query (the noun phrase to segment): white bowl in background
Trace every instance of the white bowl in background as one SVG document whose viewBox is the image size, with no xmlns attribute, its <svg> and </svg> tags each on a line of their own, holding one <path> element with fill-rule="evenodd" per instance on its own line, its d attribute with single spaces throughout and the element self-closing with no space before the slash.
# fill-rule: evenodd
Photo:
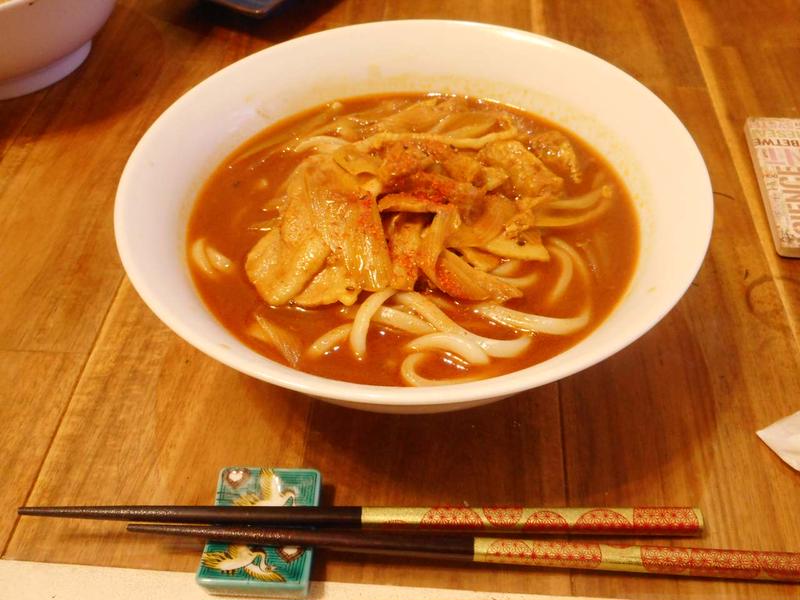
<svg viewBox="0 0 800 600">
<path fill-rule="evenodd" d="M 630 76 L 595 56 L 552 39 L 512 29 L 466 22 L 425 20 L 370 23 L 325 31 L 283 43 L 240 60 L 200 83 L 172 105 L 139 141 L 123 173 L 116 196 L 115 227 L 118 250 L 130 281 L 156 315 L 186 341 L 217 360 L 253 377 L 339 404 L 374 411 L 405 413 L 437 412 L 476 406 L 561 379 L 595 364 L 627 346 L 654 326 L 679 300 L 700 268 L 710 239 L 713 211 L 711 186 L 704 162 L 690 134 L 662 101 Z M 215 320 L 194 289 L 184 254 L 187 220 L 198 190 L 214 169 L 236 147 L 276 120 L 334 99 L 365 94 L 414 91 L 455 93 L 489 98 L 517 106 L 566 126 L 602 153 L 626 181 L 639 214 L 642 232 L 640 259 L 628 291 L 607 319 L 589 336 L 560 355 L 523 370 L 482 381 L 432 388 L 370 386 L 328 379 L 294 370 L 263 357 L 244 345 Z"/>
<path fill-rule="evenodd" d="M 114 0 L 0 0 L 0 100 L 21 96 L 39 90 L 65 77 L 77 68 L 87 57 L 91 48 L 91 40 L 107 20 L 114 7 Z"/>
</svg>

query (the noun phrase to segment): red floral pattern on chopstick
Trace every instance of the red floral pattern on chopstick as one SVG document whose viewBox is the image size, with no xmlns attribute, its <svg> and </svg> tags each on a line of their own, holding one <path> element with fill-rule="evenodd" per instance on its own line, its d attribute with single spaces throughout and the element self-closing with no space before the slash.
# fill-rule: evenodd
<svg viewBox="0 0 800 600">
<path fill-rule="evenodd" d="M 475 538 L 474 560 L 482 562 L 520 564 L 532 566 L 606 570 L 706 577 L 746 579 L 762 579 L 786 581 L 800 581 L 800 554 L 796 553 L 670 547 L 666 546 L 627 546 L 581 542 Z"/>
<path fill-rule="evenodd" d="M 800 554 L 780 552 L 768 552 L 731 550 L 682 548 L 651 546 L 644 546 L 641 551 L 642 563 L 646 571 L 654 572 L 714 577 L 730 577 L 759 579 L 800 580 Z"/>
<path fill-rule="evenodd" d="M 560 533 L 654 535 L 688 535 L 700 533 L 702 529 L 702 517 L 699 509 L 684 507 L 585 508 L 529 508 L 516 506 L 476 507 L 438 507 L 398 508 L 362 508 L 362 522 L 366 527 L 391 525 L 439 530 L 523 531 L 541 533 Z"/>
</svg>

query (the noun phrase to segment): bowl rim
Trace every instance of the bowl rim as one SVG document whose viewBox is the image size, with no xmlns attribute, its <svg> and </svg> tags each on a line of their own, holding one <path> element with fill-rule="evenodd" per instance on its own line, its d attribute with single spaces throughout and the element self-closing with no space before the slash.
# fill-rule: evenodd
<svg viewBox="0 0 800 600">
<path fill-rule="evenodd" d="M 0 0 L 0 13 L 11 9 L 29 5 L 35 4 L 43 0 L 37 0 L 37 2 L 31 2 L 31 0 Z M 117 0 L 107 0 L 111 3 L 115 4 Z"/>
<path fill-rule="evenodd" d="M 6 0 L 4 1 L 0 0 L 0 13 L 13 7 L 18 7 L 25 6 L 31 4 L 31 0 Z"/>
<path fill-rule="evenodd" d="M 641 337 L 662 320 L 678 303 L 695 278 L 707 254 L 713 227 L 713 197 L 709 174 L 701 153 L 690 133 L 666 103 L 643 84 L 618 67 L 591 53 L 561 41 L 531 32 L 497 25 L 459 20 L 425 19 L 410 19 L 363 23 L 330 29 L 298 37 L 251 54 L 217 71 L 191 88 L 170 105 L 151 125 L 134 148 L 121 176 L 114 207 L 114 229 L 119 256 L 129 280 L 144 302 L 160 320 L 192 346 L 225 365 L 260 380 L 308 395 L 367 409 L 388 406 L 402 407 L 449 406 L 454 410 L 464 406 L 506 397 L 555 382 L 593 366 L 623 349 Z M 661 302 L 661 309 L 645 328 L 639 328 L 594 352 L 575 366 L 556 368 L 547 376 L 532 381 L 525 375 L 532 369 L 540 369 L 565 354 L 560 353 L 545 361 L 513 372 L 477 381 L 421 388 L 362 384 L 327 378 L 296 370 L 260 355 L 259 368 L 246 364 L 216 344 L 196 335 L 182 317 L 164 305 L 135 260 L 124 224 L 125 216 L 125 198 L 133 184 L 130 175 L 133 163 L 143 159 L 144 148 L 170 118 L 214 81 L 247 62 L 261 60 L 275 49 L 323 42 L 329 38 L 357 33 L 366 28 L 447 27 L 482 30 L 504 36 L 511 36 L 574 54 L 631 83 L 663 112 L 695 153 L 691 160 L 697 161 L 702 178 L 703 195 L 708 199 L 704 216 L 707 226 L 702 245 L 703 249 L 681 276 L 682 282 L 673 286 L 673 292 Z"/>
<path fill-rule="evenodd" d="M 5 0 L 4 2 L 0 1 L 0 13 L 14 6 L 19 6 L 27 3 L 30 0 Z"/>
</svg>

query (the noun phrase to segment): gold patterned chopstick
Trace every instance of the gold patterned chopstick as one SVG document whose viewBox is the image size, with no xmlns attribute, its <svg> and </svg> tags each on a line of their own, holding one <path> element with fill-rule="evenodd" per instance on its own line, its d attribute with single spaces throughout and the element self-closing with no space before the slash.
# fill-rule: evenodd
<svg viewBox="0 0 800 600">
<path fill-rule="evenodd" d="M 760 579 L 780 581 L 800 581 L 800 553 L 700 548 L 690 548 L 650 545 L 625 545 L 549 540 L 528 540 L 485 538 L 475 538 L 473 559 L 477 562 L 515 564 L 532 566 L 657 574 L 740 579 Z"/>
<path fill-rule="evenodd" d="M 457 559 L 488 563 L 510 564 L 537 567 L 629 572 L 635 573 L 727 578 L 749 580 L 800 581 L 800 553 L 691 548 L 649 545 L 613 545 L 604 543 L 459 536 L 431 532 L 407 534 L 387 532 L 272 529 L 245 527 L 151 524 L 130 524 L 127 529 L 134 532 L 195 537 L 221 542 L 282 546 L 287 545 L 313 546 L 343 551 L 376 554 L 390 554 L 430 558 Z"/>
<path fill-rule="evenodd" d="M 571 508 L 490 507 L 307 507 L 171 506 L 74 506 L 70 507 L 21 507 L 18 512 L 23 515 L 179 523 L 219 523 L 278 526 L 303 526 L 376 529 L 399 529 L 504 533 L 634 535 L 698 535 L 703 529 L 703 516 L 699 508 L 685 507 Z"/>
<path fill-rule="evenodd" d="M 699 508 L 678 507 L 538 508 L 509 506 L 505 507 L 437 507 L 409 508 L 393 507 L 387 508 L 363 507 L 361 517 L 362 528 L 386 528 L 394 525 L 417 529 L 448 530 L 566 534 L 635 535 L 699 535 L 703 528 L 703 515 Z"/>
</svg>

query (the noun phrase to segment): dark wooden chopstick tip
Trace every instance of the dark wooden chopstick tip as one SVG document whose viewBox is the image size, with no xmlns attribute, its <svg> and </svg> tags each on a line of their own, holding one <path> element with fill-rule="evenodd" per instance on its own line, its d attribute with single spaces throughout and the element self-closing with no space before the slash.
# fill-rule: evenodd
<svg viewBox="0 0 800 600">
<path fill-rule="evenodd" d="M 170 523 L 215 523 L 265 525 L 280 525 L 335 526 L 348 528 L 361 527 L 361 507 L 315 507 L 293 506 L 285 507 L 263 506 L 156 506 L 117 505 L 119 506 L 66 506 L 44 507 L 21 507 L 18 514 L 45 517 L 138 521 Z"/>
<path fill-rule="evenodd" d="M 44 506 L 23 506 L 17 508 L 18 515 L 45 516 L 61 516 L 75 511 L 75 507 Z"/>
<path fill-rule="evenodd" d="M 24 506 L 22 507 L 18 507 L 17 511 L 18 515 L 27 516 L 59 516 L 60 514 L 58 507 L 34 507 Z"/>
</svg>

